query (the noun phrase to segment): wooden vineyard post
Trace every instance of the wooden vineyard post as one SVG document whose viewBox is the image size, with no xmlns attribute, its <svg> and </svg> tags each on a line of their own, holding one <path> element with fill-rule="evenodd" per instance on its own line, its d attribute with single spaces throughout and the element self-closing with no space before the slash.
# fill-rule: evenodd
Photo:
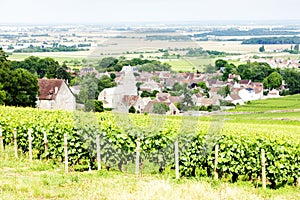
<svg viewBox="0 0 300 200">
<path fill-rule="evenodd" d="M 14 138 L 14 147 L 15 157 L 18 158 L 18 152 L 17 137 L 17 133 L 16 129 L 13 130 Z"/>
<path fill-rule="evenodd" d="M 218 162 L 218 156 L 219 146 L 218 143 L 215 147 L 215 153 L 214 168 L 214 179 L 217 180 L 218 178 L 217 168 Z"/>
<path fill-rule="evenodd" d="M 29 160 L 32 161 L 32 139 L 31 135 L 32 131 L 30 128 L 28 131 L 28 135 L 29 149 Z"/>
<path fill-rule="evenodd" d="M 4 151 L 3 137 L 2 132 L 2 127 L 0 127 L 0 151 Z"/>
<path fill-rule="evenodd" d="M 65 161 L 65 172 L 68 173 L 68 155 L 67 140 L 67 134 L 64 134 L 64 147 Z"/>
<path fill-rule="evenodd" d="M 44 136 L 44 143 L 45 149 L 45 153 L 47 156 L 46 155 L 46 157 L 48 161 L 48 157 L 47 153 L 48 155 L 48 144 L 47 135 L 45 131 L 43 132 Z"/>
<path fill-rule="evenodd" d="M 100 148 L 100 138 L 98 134 L 96 137 L 96 142 L 97 154 L 97 158 L 98 170 L 101 170 L 101 163 Z"/>
<path fill-rule="evenodd" d="M 139 177 L 139 173 L 140 163 L 139 164 L 140 158 L 140 139 L 138 138 L 136 142 L 136 169 L 135 171 L 137 179 Z"/>
<path fill-rule="evenodd" d="M 266 189 L 266 170 L 265 165 L 266 167 L 265 158 L 265 151 L 263 148 L 261 151 L 261 157 L 262 173 L 262 185 L 263 189 Z"/>
<path fill-rule="evenodd" d="M 176 140 L 175 143 L 175 165 L 176 179 L 179 179 L 180 178 L 179 173 L 179 155 L 178 144 L 178 140 Z"/>
</svg>

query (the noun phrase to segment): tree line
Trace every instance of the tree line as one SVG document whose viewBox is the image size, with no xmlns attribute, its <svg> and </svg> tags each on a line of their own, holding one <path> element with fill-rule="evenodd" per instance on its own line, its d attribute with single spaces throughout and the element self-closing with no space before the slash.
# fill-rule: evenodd
<svg viewBox="0 0 300 200">
<path fill-rule="evenodd" d="M 292 37 L 268 37 L 252 38 L 244 40 L 243 40 L 242 44 L 300 44 L 300 37 L 294 36 Z"/>
<path fill-rule="evenodd" d="M 63 52 L 80 51 L 86 51 L 90 49 L 77 48 L 76 45 L 70 46 L 61 45 L 50 47 L 36 46 L 30 45 L 30 46 L 26 48 L 18 49 L 14 50 L 15 53 L 25 53 L 42 52 Z"/>
<path fill-rule="evenodd" d="M 268 63 L 262 62 L 263 63 L 257 62 L 247 62 L 246 64 L 242 64 L 237 66 L 225 60 L 219 59 L 215 61 L 216 70 L 221 70 L 223 74 L 221 78 L 225 81 L 228 79 L 229 74 L 235 74 L 240 75 L 241 79 L 247 80 L 251 80 L 253 82 L 261 82 L 264 84 L 264 88 L 271 89 L 278 89 L 282 84 L 282 80 L 284 80 L 287 87 L 287 90 L 282 91 L 282 94 L 287 95 L 287 94 L 291 95 L 300 93 L 300 73 L 299 69 L 295 68 L 292 69 L 288 68 L 272 68 Z"/>
<path fill-rule="evenodd" d="M 100 72 L 106 72 L 121 71 L 123 66 L 134 66 L 140 71 L 150 72 L 159 71 L 171 71 L 171 65 L 167 64 L 168 63 L 163 63 L 157 60 L 151 60 L 139 58 L 135 58 L 128 60 L 124 57 L 122 56 L 118 58 L 110 57 L 106 57 L 99 61 L 98 66 L 97 64 L 96 69 Z"/>
<path fill-rule="evenodd" d="M 264 28 L 260 28 L 248 30 L 241 30 L 234 28 L 229 28 L 231 29 L 221 30 L 216 30 L 209 32 L 198 34 L 194 34 L 194 37 L 205 37 L 210 35 L 219 36 L 256 36 L 275 35 L 296 35 L 300 33 L 300 32 L 291 31 L 279 30 L 272 30 Z"/>
<path fill-rule="evenodd" d="M 51 58 L 46 58 L 42 59 L 38 57 L 31 56 L 22 61 L 12 61 L 8 60 L 8 56 L 0 47 L 0 104 L 4 104 L 10 106 L 21 106 L 25 107 L 27 106 L 34 107 L 36 104 L 38 92 L 38 78 L 44 78 L 42 77 L 53 78 L 57 78 L 61 79 L 70 80 L 71 78 L 70 74 L 65 70 L 67 69 L 66 65 L 60 66 L 58 62 Z"/>
</svg>

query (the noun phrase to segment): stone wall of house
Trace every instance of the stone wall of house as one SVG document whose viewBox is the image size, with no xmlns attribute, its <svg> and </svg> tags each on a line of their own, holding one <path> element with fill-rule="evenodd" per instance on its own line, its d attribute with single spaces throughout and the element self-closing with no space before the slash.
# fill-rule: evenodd
<svg viewBox="0 0 300 200">
<path fill-rule="evenodd" d="M 71 92 L 67 85 L 64 82 L 59 90 L 55 100 L 55 104 L 53 109 L 65 110 L 69 110 L 72 111 L 76 109 L 76 101 L 75 97 Z"/>
</svg>

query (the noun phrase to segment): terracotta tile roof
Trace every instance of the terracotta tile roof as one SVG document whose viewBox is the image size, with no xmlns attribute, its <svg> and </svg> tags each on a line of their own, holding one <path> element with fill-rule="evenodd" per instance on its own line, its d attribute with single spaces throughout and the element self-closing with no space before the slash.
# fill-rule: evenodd
<svg viewBox="0 0 300 200">
<path fill-rule="evenodd" d="M 252 81 L 248 80 L 241 80 L 240 79 L 239 84 L 247 85 Z"/>
<path fill-rule="evenodd" d="M 230 97 L 234 100 L 240 100 L 241 98 L 239 95 L 235 94 L 230 94 Z"/>
<path fill-rule="evenodd" d="M 215 104 L 216 101 L 212 99 L 207 98 L 203 98 L 201 101 L 202 106 L 203 105 L 208 105 L 206 106 L 210 105 Z"/>
<path fill-rule="evenodd" d="M 155 101 L 149 101 L 147 105 L 145 107 L 143 111 L 146 112 L 151 113 L 153 109 L 153 104 L 154 106 Z"/>
<path fill-rule="evenodd" d="M 140 96 L 132 95 L 124 95 L 122 99 L 122 102 L 126 104 L 127 106 L 131 106 L 135 104 L 137 101 L 139 97 Z"/>
<path fill-rule="evenodd" d="M 211 94 L 212 93 L 216 93 L 222 88 L 213 87 L 210 89 Z"/>
<path fill-rule="evenodd" d="M 59 79 L 40 79 L 38 80 L 39 90 L 39 99 L 42 100 L 55 100 L 57 93 L 61 87 L 63 82 L 63 80 Z"/>
<path fill-rule="evenodd" d="M 194 97 L 201 98 L 204 96 L 202 94 L 198 93 L 194 95 L 196 96 Z"/>
<path fill-rule="evenodd" d="M 231 88 L 231 93 L 237 93 L 244 88 Z"/>
<path fill-rule="evenodd" d="M 176 103 L 180 102 L 182 98 L 181 98 L 177 96 L 170 96 L 169 98 L 170 102 L 175 103 Z"/>
</svg>

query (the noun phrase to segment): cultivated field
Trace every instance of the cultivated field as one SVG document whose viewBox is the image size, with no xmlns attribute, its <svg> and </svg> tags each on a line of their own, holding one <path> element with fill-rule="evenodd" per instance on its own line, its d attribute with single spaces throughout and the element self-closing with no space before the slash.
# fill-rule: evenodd
<svg viewBox="0 0 300 200">
<path fill-rule="evenodd" d="M 74 172 L 66 174 L 61 164 L 54 164 L 50 162 L 35 160 L 32 162 L 28 162 L 28 156 L 24 155 L 19 159 L 14 159 L 13 149 L 10 148 L 0 154 L 0 199 L 9 199 L 13 200 L 22 199 L 99 199 L 110 199 L 115 200 L 122 199 L 127 200 L 131 199 L 148 200 L 155 200 L 160 199 L 164 200 L 179 199 L 185 200 L 194 199 L 244 199 L 256 199 L 293 199 L 295 200 L 300 198 L 299 189 L 289 186 L 275 190 L 263 190 L 245 182 L 229 183 L 207 179 L 187 179 L 183 178 L 177 182 L 173 177 L 166 174 L 146 175 L 138 179 L 134 175 L 112 171 L 107 172 L 106 170 L 87 172 Z"/>
</svg>

